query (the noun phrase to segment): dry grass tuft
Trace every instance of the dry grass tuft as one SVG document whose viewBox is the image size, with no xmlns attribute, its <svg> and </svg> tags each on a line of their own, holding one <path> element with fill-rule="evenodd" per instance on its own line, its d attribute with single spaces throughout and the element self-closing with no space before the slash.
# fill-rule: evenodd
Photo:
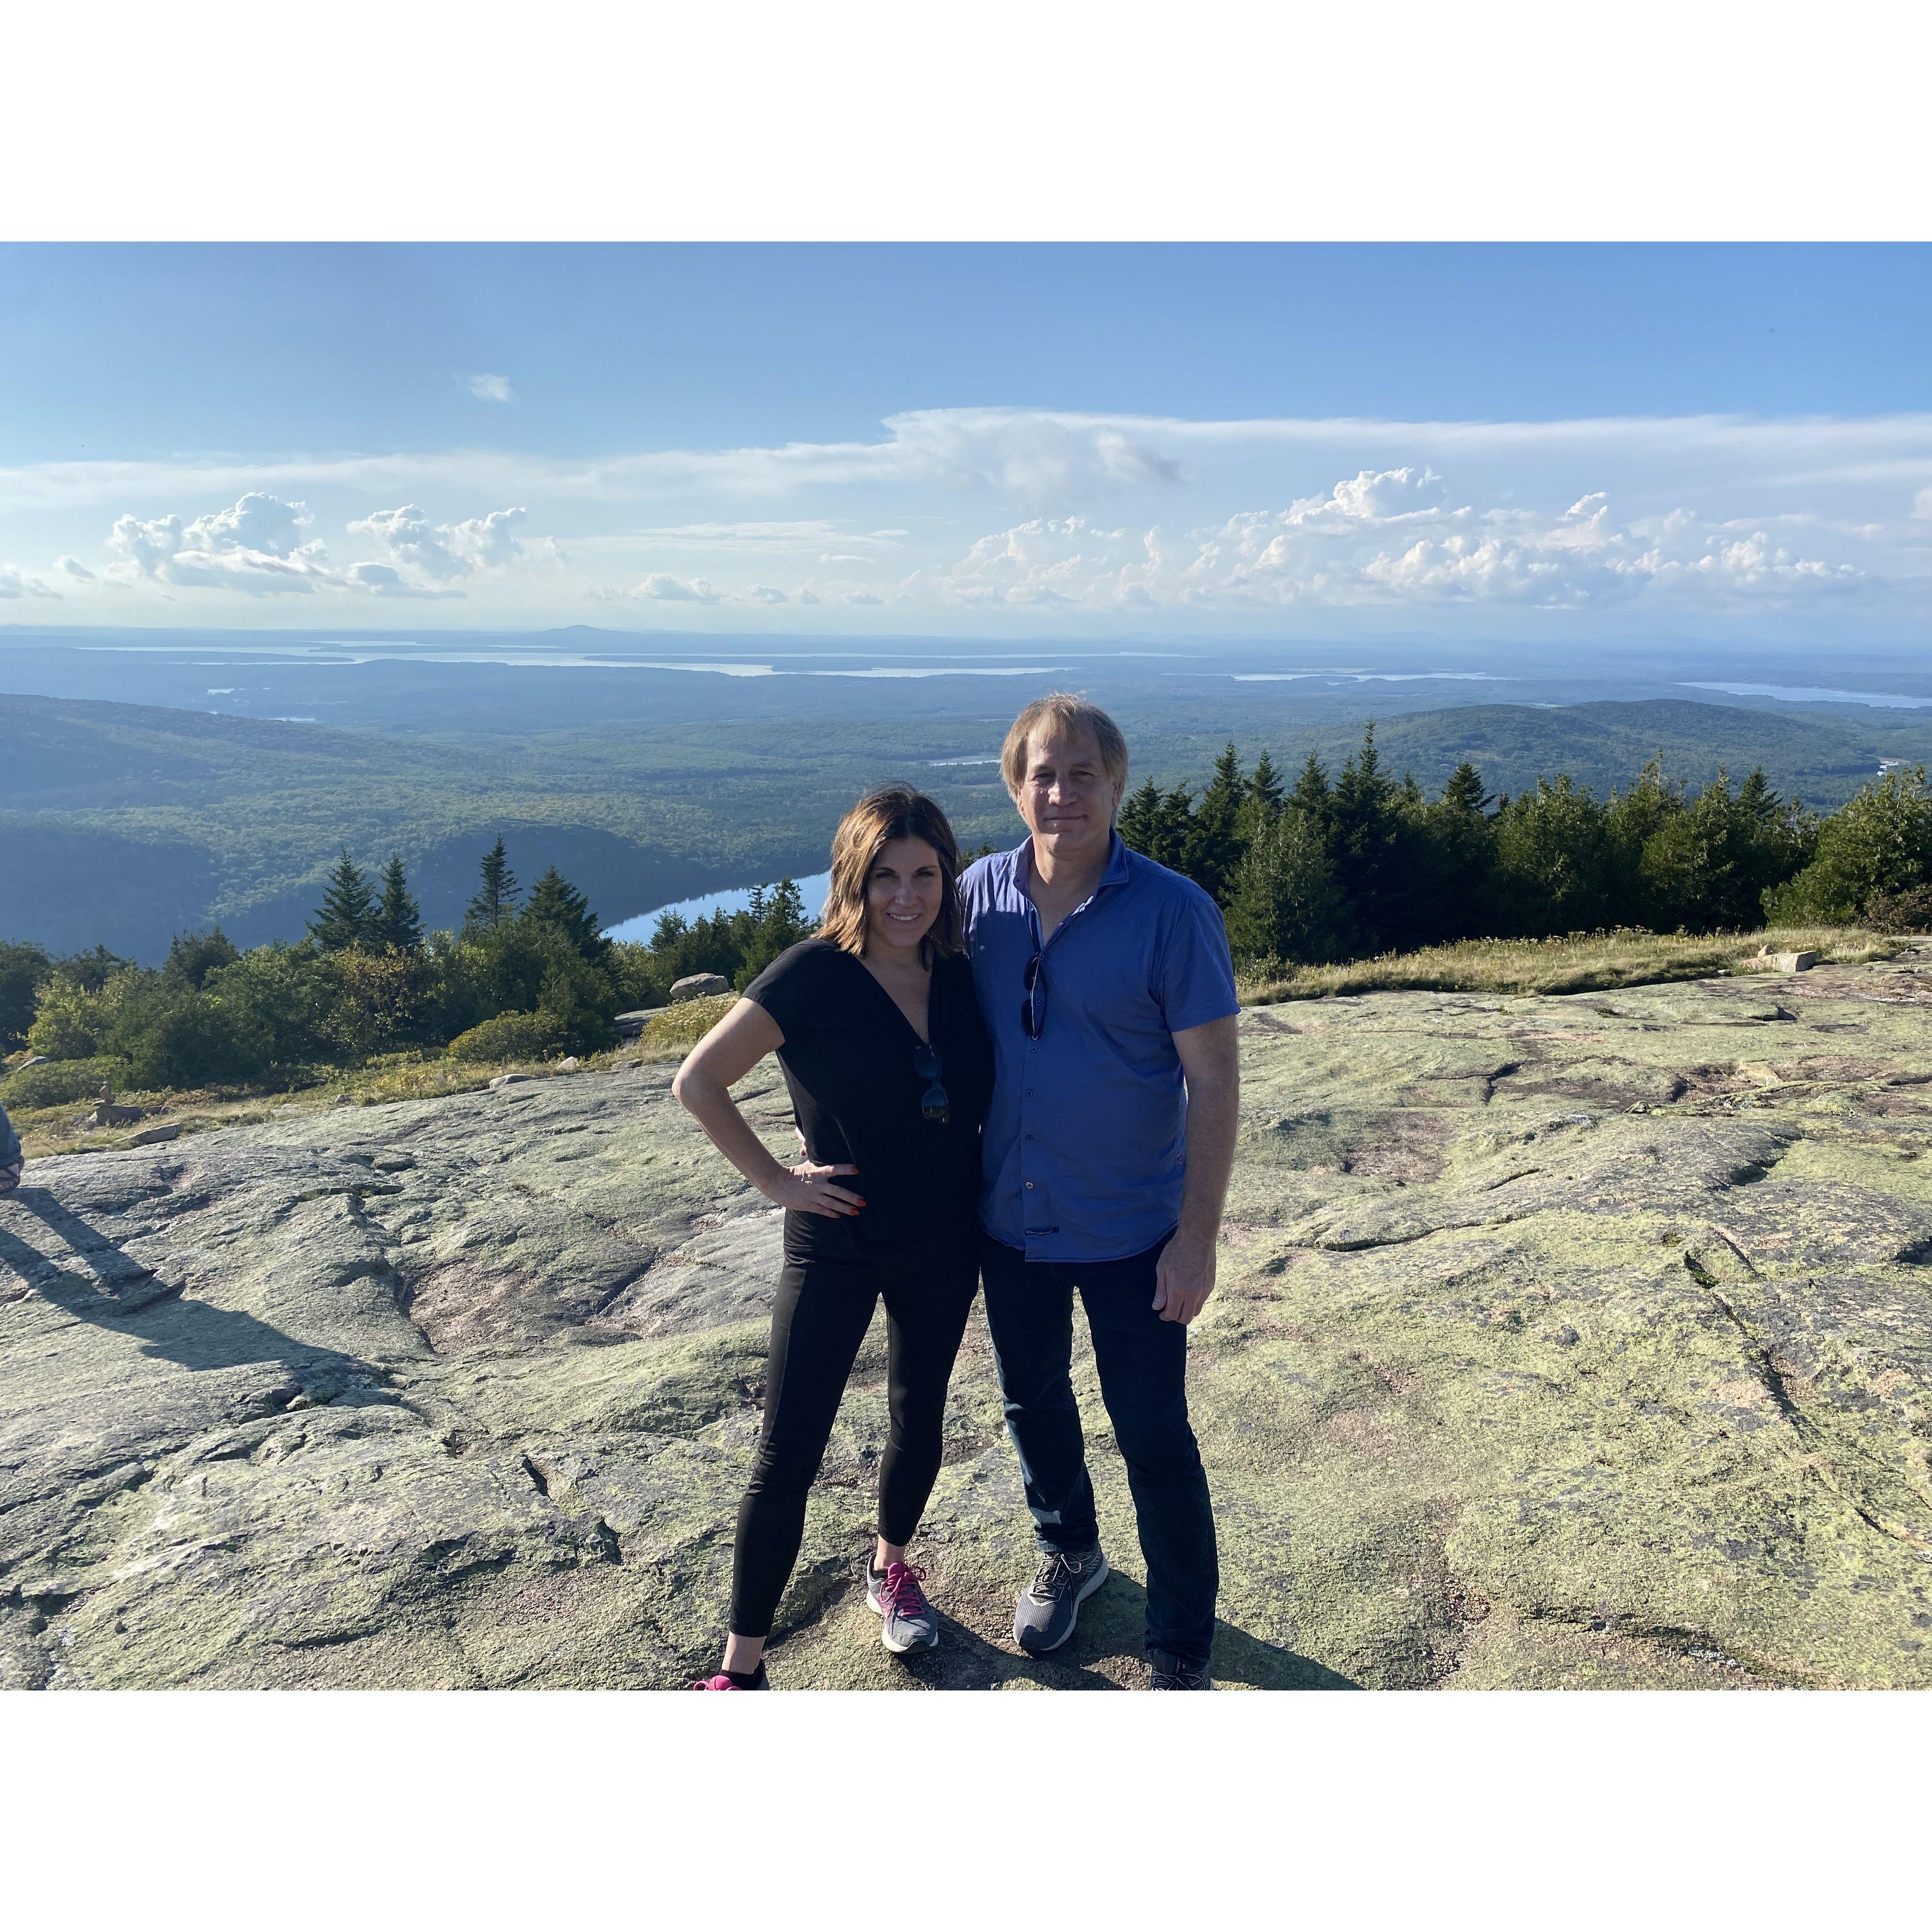
<svg viewBox="0 0 1932 1932">
<path fill-rule="evenodd" d="M 1707 936 L 1660 935 L 1630 928 L 1541 940 L 1476 940 L 1336 965 L 1261 968 L 1245 979 L 1240 989 L 1244 1004 L 1256 1005 L 1391 989 L 1524 994 L 1561 994 L 1764 970 L 1756 962 L 1760 952 L 1815 950 L 1828 962 L 1851 963 L 1893 956 L 1910 942 L 1854 928 L 1782 928 L 1752 933 Z"/>
</svg>

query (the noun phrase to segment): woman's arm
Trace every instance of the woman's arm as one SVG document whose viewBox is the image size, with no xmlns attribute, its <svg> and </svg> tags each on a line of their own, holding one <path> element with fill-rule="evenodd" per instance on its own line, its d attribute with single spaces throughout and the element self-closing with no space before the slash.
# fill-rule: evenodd
<svg viewBox="0 0 1932 1932">
<path fill-rule="evenodd" d="M 856 1174 L 850 1165 L 820 1166 L 805 1160 L 787 1169 L 767 1150 L 731 1098 L 729 1088 L 783 1042 L 784 1034 L 769 1012 L 754 1000 L 742 999 L 686 1058 L 673 1082 L 672 1094 L 693 1114 L 716 1146 L 753 1186 L 782 1208 L 836 1218 L 856 1215 L 865 1204 L 862 1196 L 832 1184 L 831 1176 Z"/>
</svg>

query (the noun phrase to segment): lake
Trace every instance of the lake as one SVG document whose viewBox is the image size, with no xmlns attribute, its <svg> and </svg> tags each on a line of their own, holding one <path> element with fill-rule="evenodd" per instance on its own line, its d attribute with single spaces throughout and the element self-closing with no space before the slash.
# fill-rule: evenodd
<svg viewBox="0 0 1932 1932">
<path fill-rule="evenodd" d="M 658 919 L 667 912 L 675 913 L 692 922 L 718 911 L 734 912 L 748 907 L 754 886 L 718 890 L 634 916 L 604 929 L 604 937 L 621 942 L 648 944 Z M 808 917 L 816 919 L 830 886 L 830 872 L 794 880 L 800 892 Z M 780 881 L 766 881 L 761 889 L 768 892 Z"/>
</svg>

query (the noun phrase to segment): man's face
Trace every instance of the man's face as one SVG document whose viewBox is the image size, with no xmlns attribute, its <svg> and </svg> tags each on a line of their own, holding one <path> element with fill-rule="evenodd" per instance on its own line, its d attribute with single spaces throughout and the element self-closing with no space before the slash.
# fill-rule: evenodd
<svg viewBox="0 0 1932 1932">
<path fill-rule="evenodd" d="M 1121 788 L 1109 778 L 1097 744 L 1090 734 L 1082 730 L 1070 734 L 1048 724 L 1036 732 L 1028 742 L 1026 760 L 1016 798 L 1016 807 L 1038 848 L 1056 860 L 1076 862 L 1107 848 Z"/>
</svg>

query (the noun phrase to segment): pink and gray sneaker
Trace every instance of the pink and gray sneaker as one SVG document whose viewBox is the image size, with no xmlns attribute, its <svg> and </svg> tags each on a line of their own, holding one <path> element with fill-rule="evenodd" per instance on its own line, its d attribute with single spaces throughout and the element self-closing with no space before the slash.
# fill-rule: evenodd
<svg viewBox="0 0 1932 1932">
<path fill-rule="evenodd" d="M 769 1688 L 764 1664 L 761 1659 L 757 1670 L 748 1677 L 737 1676 L 721 1671 L 690 1686 L 692 1690 L 717 1691 L 746 1690 L 764 1690 Z"/>
<path fill-rule="evenodd" d="M 882 1572 L 868 1566 L 867 1600 L 869 1607 L 882 1618 L 881 1640 L 886 1649 L 896 1654 L 934 1648 L 938 1640 L 938 1618 L 920 1588 L 925 1572 L 893 1561 Z"/>
</svg>

